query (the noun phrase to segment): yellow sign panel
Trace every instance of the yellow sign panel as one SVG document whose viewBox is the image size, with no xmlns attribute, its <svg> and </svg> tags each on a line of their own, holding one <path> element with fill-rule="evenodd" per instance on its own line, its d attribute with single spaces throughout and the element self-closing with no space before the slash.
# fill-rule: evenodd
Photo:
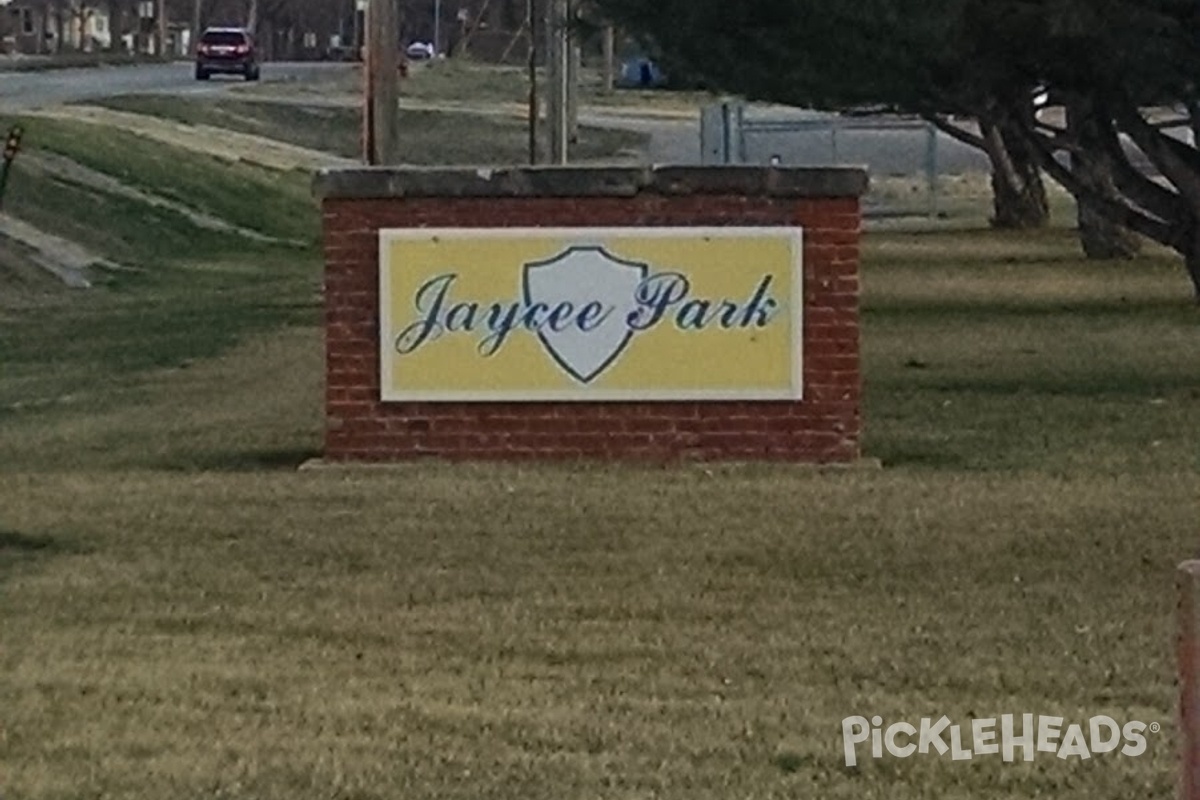
<svg viewBox="0 0 1200 800">
<path fill-rule="evenodd" d="M 381 397 L 384 401 L 719 400 L 795 400 L 801 397 L 802 288 L 801 231 L 797 228 L 407 229 L 380 232 Z"/>
</svg>

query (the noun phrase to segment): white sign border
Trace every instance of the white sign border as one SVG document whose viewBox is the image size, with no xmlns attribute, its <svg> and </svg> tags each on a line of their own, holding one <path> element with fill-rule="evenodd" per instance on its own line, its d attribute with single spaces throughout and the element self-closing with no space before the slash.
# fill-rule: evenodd
<svg viewBox="0 0 1200 800">
<path fill-rule="evenodd" d="M 380 401 L 386 403 L 427 402 L 432 403 L 535 402 L 733 402 L 798 401 L 803 400 L 804 324 L 804 229 L 798 226 L 789 226 L 607 227 L 389 228 L 379 230 L 377 259 L 379 292 L 378 317 Z M 792 356 L 790 388 L 784 390 L 613 390 L 580 388 L 576 389 L 532 391 L 426 391 L 388 392 L 392 382 L 391 359 L 388 354 L 390 321 L 386 299 L 390 297 L 390 271 L 387 267 L 391 242 L 448 238 L 491 238 L 558 237 L 576 240 L 693 236 L 699 238 L 728 238 L 786 234 L 792 241 L 792 322 Z"/>
</svg>

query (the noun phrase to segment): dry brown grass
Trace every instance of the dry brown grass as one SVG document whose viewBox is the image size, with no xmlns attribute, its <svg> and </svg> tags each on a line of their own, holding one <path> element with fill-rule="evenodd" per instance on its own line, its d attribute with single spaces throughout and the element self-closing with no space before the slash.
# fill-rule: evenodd
<svg viewBox="0 0 1200 800">
<path fill-rule="evenodd" d="M 939 175 L 933 187 L 924 175 L 899 176 L 889 175 L 871 175 L 867 202 L 878 206 L 891 215 L 930 216 L 938 221 L 939 227 L 975 230 L 993 214 L 990 175 L 983 171 L 971 171 L 955 174 Z M 1047 179 L 1045 184 L 1052 220 L 1061 225 L 1074 224 L 1075 208 L 1073 198 L 1059 185 Z"/>
<path fill-rule="evenodd" d="M 898 718 L 1032 711 L 1082 720 L 1094 714 L 1170 722 L 1168 571 L 1191 532 L 1170 504 L 1195 482 L 974 475 L 935 482 L 897 473 L 834 475 L 757 470 L 645 472 L 427 468 L 393 473 L 193 475 L 135 472 L 108 479 L 68 472 L 5 478 L 8 524 L 45 548 L 6 580 L 5 665 L 8 789 L 16 796 L 51 797 L 103 792 L 106 796 L 351 797 L 819 796 L 824 797 L 1027 797 L 1058 783 L 1060 797 L 1127 797 L 1168 787 L 1173 754 L 1165 735 L 1140 759 L 1007 766 L 993 759 L 966 766 L 932 758 L 870 762 L 859 772 L 840 766 L 839 720 L 855 712 Z"/>
<path fill-rule="evenodd" d="M 868 451 L 889 465 L 882 471 L 827 472 L 793 468 L 451 467 L 294 471 L 319 446 L 321 334 L 309 323 L 249 336 L 219 357 L 175 360 L 171 369 L 108 372 L 49 353 L 36 384 L 0 370 L 0 397 L 34 384 L 46 404 L 0 409 L 0 727 L 0 787 L 11 798 L 586 798 L 1117 798 L 1167 796 L 1173 784 L 1172 568 L 1195 550 L 1200 474 L 1200 336 L 1178 266 L 1161 259 L 1101 268 L 1075 260 L 1064 231 L 1029 240 L 981 233 L 872 236 L 868 241 L 866 333 Z M 1145 755 L 1009 765 L 992 756 L 967 763 L 929 756 L 843 767 L 839 721 L 856 713 L 908 720 L 945 714 L 956 720 L 1006 713 L 1059 714 L 1080 723 L 1096 713 L 1165 724 Z M 96 359 L 132 344 L 118 332 L 162 289 L 127 287 L 128 301 L 105 308 L 111 327 L 77 324 Z M 85 308 L 68 303 L 52 310 L 65 326 Z M 171 297 L 181 314 L 209 288 Z M 279 279 L 307 284 L 311 265 Z M 246 278 L 229 264 L 224 283 Z"/>
</svg>

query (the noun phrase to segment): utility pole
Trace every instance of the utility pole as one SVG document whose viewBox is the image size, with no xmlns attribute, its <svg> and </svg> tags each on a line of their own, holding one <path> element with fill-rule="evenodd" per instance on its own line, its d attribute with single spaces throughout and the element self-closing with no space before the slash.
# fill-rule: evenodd
<svg viewBox="0 0 1200 800">
<path fill-rule="evenodd" d="M 536 0 L 526 0 L 526 22 L 529 40 L 528 63 L 529 94 L 528 99 L 528 141 L 529 163 L 536 166 L 539 162 L 539 121 L 540 113 L 537 69 L 539 56 L 537 23 L 538 19 Z"/>
<path fill-rule="evenodd" d="M 189 35 L 189 48 L 190 54 L 194 56 L 196 54 L 199 42 L 202 32 L 201 28 L 202 22 L 202 8 L 203 0 L 194 0 L 192 10 L 192 18 L 191 29 Z"/>
<path fill-rule="evenodd" d="M 364 110 L 364 160 L 371 165 L 393 165 L 399 162 L 399 122 L 398 115 L 399 93 L 399 17 L 397 0 L 370 0 L 367 4 L 367 51 L 364 72 L 366 83 Z"/>
<path fill-rule="evenodd" d="M 570 0 L 549 0 L 546 30 L 547 43 L 548 105 L 547 113 L 549 128 L 550 162 L 561 165 L 567 163 L 570 134 L 569 116 L 570 42 L 569 21 Z"/>
<path fill-rule="evenodd" d="M 366 6 L 365 0 L 352 0 L 353 9 L 352 26 L 352 35 L 353 57 L 353 61 L 360 61 L 363 56 L 364 47 L 363 34 L 363 18 Z"/>
<path fill-rule="evenodd" d="M 566 90 L 567 94 L 567 114 L 568 140 L 570 144 L 577 144 L 579 137 L 579 114 L 578 91 L 582 66 L 582 56 L 581 47 L 577 37 L 574 32 L 574 25 L 575 19 L 573 15 L 570 19 L 571 26 L 568 30 L 569 34 L 566 42 L 568 49 L 567 74 Z"/>
<path fill-rule="evenodd" d="M 610 24 L 606 24 L 603 29 L 603 68 L 602 91 L 606 94 L 611 94 L 615 87 L 615 28 Z"/>
<path fill-rule="evenodd" d="M 165 57 L 167 44 L 168 32 L 168 26 L 166 0 L 158 0 L 157 5 L 157 31 L 158 45 L 156 49 L 156 55 L 160 58 Z"/>
<path fill-rule="evenodd" d="M 435 0 L 434 13 L 434 33 L 433 38 L 434 56 L 435 58 L 441 53 L 441 0 Z"/>
</svg>

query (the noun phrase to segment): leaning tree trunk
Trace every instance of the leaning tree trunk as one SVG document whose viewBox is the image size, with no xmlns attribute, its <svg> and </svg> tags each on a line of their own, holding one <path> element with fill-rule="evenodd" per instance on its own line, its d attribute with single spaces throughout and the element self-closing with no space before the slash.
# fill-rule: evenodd
<svg viewBox="0 0 1200 800">
<path fill-rule="evenodd" d="M 1139 235 L 1170 248 L 1182 256 L 1196 302 L 1200 306 L 1200 163 L 1193 148 L 1178 141 L 1148 121 L 1133 101 L 1108 98 L 1105 107 L 1095 97 L 1090 117 L 1096 128 L 1103 152 L 1111 159 L 1111 174 L 1115 196 L 1102 194 L 1056 157 L 1063 147 L 1079 149 L 1057 132 L 1042 131 L 1027 118 L 1024 122 L 1028 141 L 1039 157 L 1040 164 L 1076 198 L 1087 197 L 1100 212 Z M 1124 134 L 1149 161 L 1162 180 L 1152 180 L 1145 171 L 1133 165 L 1120 139 Z"/>
<path fill-rule="evenodd" d="M 1183 254 L 1185 267 L 1192 284 L 1194 299 L 1197 305 L 1200 305 L 1200 225 L 1193 221 L 1193 231 L 1188 237 L 1188 246 Z"/>
<path fill-rule="evenodd" d="M 1087 98 L 1074 96 L 1066 99 L 1065 107 L 1068 139 L 1075 145 L 1070 157 L 1071 169 L 1083 185 L 1100 197 L 1116 201 L 1120 198 L 1114 176 L 1115 165 L 1104 140 L 1095 109 Z M 1076 197 L 1078 229 L 1082 248 L 1087 258 L 1095 260 L 1114 260 L 1131 259 L 1140 252 L 1141 244 L 1136 234 L 1106 215 L 1089 194 L 1080 194 Z"/>
<path fill-rule="evenodd" d="M 1188 106 L 1189 122 L 1189 126 L 1191 137 L 1190 143 L 1193 147 L 1200 148 L 1200 102 L 1193 102 Z"/>
<path fill-rule="evenodd" d="M 981 118 L 979 122 L 985 150 L 991 165 L 991 182 L 993 193 L 993 227 L 1004 229 L 1028 229 L 1044 227 L 1049 221 L 1049 208 L 1044 184 L 1036 157 L 1019 132 L 1001 119 Z"/>
</svg>

